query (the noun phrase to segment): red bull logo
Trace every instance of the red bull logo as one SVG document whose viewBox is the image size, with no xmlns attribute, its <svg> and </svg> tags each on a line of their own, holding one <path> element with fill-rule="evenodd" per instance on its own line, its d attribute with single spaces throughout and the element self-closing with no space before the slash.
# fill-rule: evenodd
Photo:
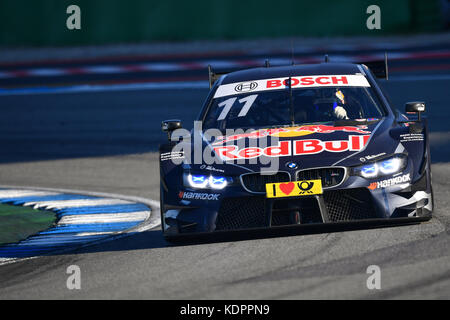
<svg viewBox="0 0 450 320">
<path fill-rule="evenodd" d="M 289 140 L 281 141 L 276 145 L 263 148 L 257 147 L 249 147 L 241 149 L 236 145 L 228 145 L 216 146 L 213 148 L 215 152 L 221 159 L 225 161 L 229 160 L 248 159 L 256 158 L 262 156 L 271 157 L 294 156 L 311 155 L 323 152 L 334 152 L 359 151 L 363 149 L 368 142 L 370 135 L 349 135 L 347 140 L 341 140 L 323 141 L 316 139 Z"/>
<path fill-rule="evenodd" d="M 361 126 L 357 127 L 353 126 L 338 126 L 316 125 L 309 125 L 307 126 L 302 126 L 297 129 L 297 130 L 302 131 L 312 131 L 315 133 L 331 133 L 336 131 L 340 131 L 352 133 L 370 134 L 370 132 L 361 129 L 367 129 L 367 126 Z"/>
<path fill-rule="evenodd" d="M 246 138 L 251 139 L 256 139 L 270 136 L 283 137 L 295 137 L 318 133 L 332 133 L 337 131 L 353 133 L 366 134 L 370 134 L 371 132 L 362 129 L 367 129 L 367 126 L 339 126 L 317 125 L 305 125 L 303 126 L 291 127 L 268 129 L 261 129 L 253 131 L 248 133 L 236 134 L 227 136 L 219 137 L 217 141 L 213 143 L 213 145 L 224 144 L 231 141 L 234 141 Z"/>
</svg>

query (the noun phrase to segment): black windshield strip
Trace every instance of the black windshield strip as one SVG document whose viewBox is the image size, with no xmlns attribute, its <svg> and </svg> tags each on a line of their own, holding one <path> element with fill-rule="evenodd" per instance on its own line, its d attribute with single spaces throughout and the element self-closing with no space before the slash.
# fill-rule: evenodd
<svg viewBox="0 0 450 320">
<path fill-rule="evenodd" d="M 292 77 L 289 77 L 289 100 L 290 116 L 291 124 L 294 125 L 295 121 L 294 108 L 293 103 L 292 86 Z"/>
</svg>

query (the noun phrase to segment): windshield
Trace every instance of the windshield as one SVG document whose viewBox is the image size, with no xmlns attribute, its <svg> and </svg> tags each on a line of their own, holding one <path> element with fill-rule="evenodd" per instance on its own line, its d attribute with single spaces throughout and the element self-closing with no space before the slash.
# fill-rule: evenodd
<svg viewBox="0 0 450 320">
<path fill-rule="evenodd" d="M 338 86 L 333 86 L 306 88 L 296 88 L 287 86 L 279 90 L 263 91 L 222 96 L 214 98 L 210 107 L 204 119 L 203 129 L 216 128 L 220 130 L 242 128 L 264 128 L 276 126 L 344 120 L 365 119 L 372 120 L 384 117 L 385 113 L 377 101 L 371 87 L 367 86 L 362 87 Z"/>
</svg>

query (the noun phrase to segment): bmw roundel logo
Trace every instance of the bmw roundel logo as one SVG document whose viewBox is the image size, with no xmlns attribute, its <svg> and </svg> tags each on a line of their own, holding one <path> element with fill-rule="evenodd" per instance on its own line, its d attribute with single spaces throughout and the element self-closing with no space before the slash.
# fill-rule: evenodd
<svg viewBox="0 0 450 320">
<path fill-rule="evenodd" d="M 289 162 L 285 165 L 290 169 L 295 169 L 299 166 L 294 162 Z"/>
</svg>

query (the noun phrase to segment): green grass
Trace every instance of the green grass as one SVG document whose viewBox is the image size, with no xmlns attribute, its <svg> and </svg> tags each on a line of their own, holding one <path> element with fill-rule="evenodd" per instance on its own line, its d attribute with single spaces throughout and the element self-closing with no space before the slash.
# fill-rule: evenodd
<svg viewBox="0 0 450 320">
<path fill-rule="evenodd" d="M 10 243 L 14 243 L 27 238 L 29 236 L 46 229 L 52 225 L 55 220 L 55 214 L 52 212 L 36 210 L 26 207 L 0 204 L 0 245 Z"/>
</svg>

